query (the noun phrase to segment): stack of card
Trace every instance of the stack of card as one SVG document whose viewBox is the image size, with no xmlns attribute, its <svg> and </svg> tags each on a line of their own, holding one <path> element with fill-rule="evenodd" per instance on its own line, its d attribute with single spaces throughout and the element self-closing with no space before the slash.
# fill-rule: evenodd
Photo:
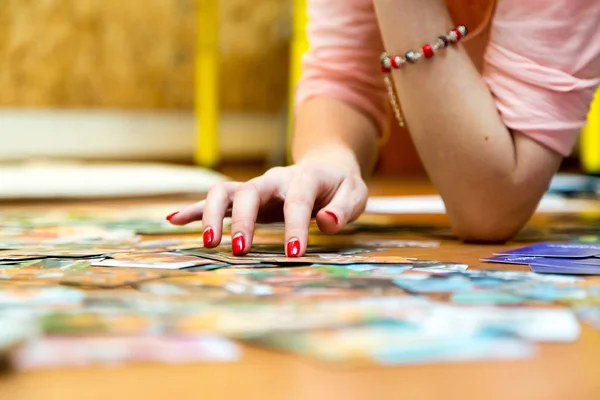
<svg viewBox="0 0 600 400">
<path fill-rule="evenodd" d="M 556 242 L 541 242 L 521 248 L 498 253 L 495 253 L 495 257 L 483 258 L 482 261 L 512 264 L 518 264 L 529 265 L 532 271 L 539 273 L 583 275 L 600 275 L 600 243 L 596 244 L 592 243 Z"/>
</svg>

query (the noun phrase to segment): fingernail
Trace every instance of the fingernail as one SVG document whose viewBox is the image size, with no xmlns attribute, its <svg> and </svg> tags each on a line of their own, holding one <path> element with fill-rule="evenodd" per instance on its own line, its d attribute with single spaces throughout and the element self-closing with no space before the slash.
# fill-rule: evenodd
<svg viewBox="0 0 600 400">
<path fill-rule="evenodd" d="M 330 211 L 325 211 L 326 214 L 330 216 L 331 216 L 337 226 L 338 222 L 339 224 L 339 220 L 336 214 Z"/>
<path fill-rule="evenodd" d="M 242 233 L 238 233 L 233 237 L 232 242 L 232 253 L 235 255 L 242 255 L 244 251 L 245 247 L 245 241 L 244 237 Z"/>
<path fill-rule="evenodd" d="M 208 227 L 204 230 L 203 235 L 203 243 L 205 247 L 211 246 L 214 240 L 214 232 L 212 228 L 210 227 Z"/>
<path fill-rule="evenodd" d="M 171 214 L 166 217 L 166 220 L 170 221 L 173 217 L 179 213 L 179 211 L 178 211 L 176 212 L 175 212 Z"/>
<path fill-rule="evenodd" d="M 298 257 L 300 252 L 300 243 L 299 239 L 295 238 L 288 240 L 287 247 L 287 256 L 290 257 Z"/>
</svg>

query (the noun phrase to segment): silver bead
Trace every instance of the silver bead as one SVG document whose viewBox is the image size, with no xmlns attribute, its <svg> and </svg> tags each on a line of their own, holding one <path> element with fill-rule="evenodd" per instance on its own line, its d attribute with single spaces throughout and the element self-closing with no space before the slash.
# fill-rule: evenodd
<svg viewBox="0 0 600 400">
<path fill-rule="evenodd" d="M 459 25 L 457 28 L 457 29 L 460 33 L 462 37 L 464 37 L 466 36 L 468 32 L 466 27 L 463 25 Z"/>
<path fill-rule="evenodd" d="M 417 54 L 411 51 L 410 51 L 405 54 L 405 58 L 408 63 L 415 63 L 418 59 L 418 58 Z"/>
<path fill-rule="evenodd" d="M 452 43 L 456 43 L 458 40 L 458 38 L 455 32 L 454 31 L 450 31 L 447 36 L 447 39 Z"/>
<path fill-rule="evenodd" d="M 381 63 L 384 68 L 389 69 L 391 68 L 391 59 L 387 55 L 384 57 L 382 57 Z"/>
</svg>

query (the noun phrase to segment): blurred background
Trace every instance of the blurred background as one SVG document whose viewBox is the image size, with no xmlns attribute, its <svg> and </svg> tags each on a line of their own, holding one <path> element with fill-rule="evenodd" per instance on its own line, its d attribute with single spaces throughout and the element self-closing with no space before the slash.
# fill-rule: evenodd
<svg viewBox="0 0 600 400">
<path fill-rule="evenodd" d="M 298 57 L 306 47 L 302 29 L 305 21 L 303 0 L 3 0 L 0 16 L 0 160 L 8 162 L 36 159 L 60 159 L 162 161 L 199 165 L 219 169 L 227 165 L 254 165 L 261 169 L 286 162 L 290 89 L 298 75 Z M 422 174 L 423 170 L 407 136 L 396 135 L 383 151 L 378 174 Z M 600 130 L 597 116 L 587 129 L 579 147 L 565 164 L 568 168 L 589 173 L 600 173 Z"/>
<path fill-rule="evenodd" d="M 194 119 L 195 71 L 198 37 L 203 34 L 199 19 L 199 4 L 207 0 L 4 0 L 0 12 L 0 107 L 1 143 L 0 156 L 4 161 L 36 156 L 70 158 L 75 157 L 102 159 L 192 161 L 198 135 Z M 219 108 L 223 110 L 218 148 L 222 161 L 263 160 L 271 154 L 278 135 L 278 121 L 286 110 L 291 2 L 270 0 L 228 0 L 219 2 L 218 18 L 219 34 Z"/>
</svg>

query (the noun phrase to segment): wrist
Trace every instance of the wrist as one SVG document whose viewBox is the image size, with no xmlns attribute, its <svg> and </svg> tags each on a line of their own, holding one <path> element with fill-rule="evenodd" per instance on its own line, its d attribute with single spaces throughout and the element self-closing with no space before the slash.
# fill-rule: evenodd
<svg viewBox="0 0 600 400">
<path fill-rule="evenodd" d="M 309 149 L 307 149 L 299 154 L 295 155 L 293 158 L 295 164 L 301 164 L 305 163 L 316 164 L 326 164 L 343 170 L 348 173 L 362 175 L 363 171 L 359 162 L 357 156 L 349 146 L 339 143 L 332 143 Z"/>
</svg>

